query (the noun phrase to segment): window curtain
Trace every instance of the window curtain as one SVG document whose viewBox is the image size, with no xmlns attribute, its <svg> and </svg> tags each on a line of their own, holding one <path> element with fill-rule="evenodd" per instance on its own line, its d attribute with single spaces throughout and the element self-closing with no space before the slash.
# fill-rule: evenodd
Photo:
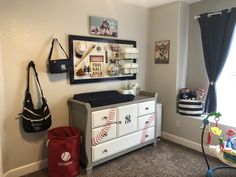
<svg viewBox="0 0 236 177">
<path fill-rule="evenodd" d="M 208 112 L 216 111 L 217 107 L 217 98 L 215 84 L 218 79 L 223 68 L 228 55 L 228 53 L 230 46 L 231 40 L 235 25 L 236 19 L 236 8 L 232 8 L 230 11 L 227 9 L 221 11 L 221 14 L 213 14 L 209 13 L 201 14 L 199 20 L 198 18 L 201 31 L 202 42 L 204 57 L 205 64 L 209 81 L 209 86 L 206 100 L 205 105 L 205 112 L 210 113 Z"/>
</svg>

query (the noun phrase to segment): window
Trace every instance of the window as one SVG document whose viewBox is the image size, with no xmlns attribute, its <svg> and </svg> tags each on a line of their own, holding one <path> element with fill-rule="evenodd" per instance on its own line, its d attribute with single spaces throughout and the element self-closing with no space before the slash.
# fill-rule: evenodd
<svg viewBox="0 0 236 177">
<path fill-rule="evenodd" d="M 228 57 L 226 61 L 225 65 L 219 78 L 216 85 L 217 95 L 217 111 L 219 111 L 222 115 L 222 117 L 221 122 L 226 124 L 229 125 L 235 126 L 236 124 L 236 28 L 235 28 L 231 45 Z"/>
</svg>

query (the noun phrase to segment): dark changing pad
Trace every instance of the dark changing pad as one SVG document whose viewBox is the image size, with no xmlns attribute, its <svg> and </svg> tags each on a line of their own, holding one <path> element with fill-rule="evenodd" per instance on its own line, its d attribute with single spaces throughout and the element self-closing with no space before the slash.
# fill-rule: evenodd
<svg viewBox="0 0 236 177">
<path fill-rule="evenodd" d="M 121 94 L 121 93 L 115 90 L 110 90 L 112 91 L 108 91 L 92 92 L 79 94 L 75 94 L 73 98 L 73 99 L 84 102 L 88 103 L 93 107 L 103 106 L 113 104 L 120 103 L 124 102 L 131 101 L 135 98 L 135 96 L 130 94 L 128 95 Z"/>
</svg>

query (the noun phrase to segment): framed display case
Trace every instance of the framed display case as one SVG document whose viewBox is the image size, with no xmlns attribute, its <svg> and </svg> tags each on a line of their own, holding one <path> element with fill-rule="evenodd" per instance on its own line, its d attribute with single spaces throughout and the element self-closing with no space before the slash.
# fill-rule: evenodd
<svg viewBox="0 0 236 177">
<path fill-rule="evenodd" d="M 130 49 L 136 49 L 136 41 L 124 40 L 90 37 L 73 35 L 69 35 L 69 56 L 71 63 L 73 69 L 71 70 L 70 75 L 70 83 L 73 84 L 85 83 L 106 81 L 115 80 L 131 80 L 136 79 L 136 72 L 122 72 L 122 68 L 121 66 L 129 64 L 129 65 L 136 64 L 136 57 L 126 58 L 128 57 L 122 57 L 122 51 L 130 51 Z"/>
</svg>

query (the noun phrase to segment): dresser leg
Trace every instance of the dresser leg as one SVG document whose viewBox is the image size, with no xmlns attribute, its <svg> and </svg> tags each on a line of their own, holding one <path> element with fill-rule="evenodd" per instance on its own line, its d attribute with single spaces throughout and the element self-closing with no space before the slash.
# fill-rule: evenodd
<svg viewBox="0 0 236 177">
<path fill-rule="evenodd" d="M 86 174 L 88 175 L 92 174 L 92 171 L 93 167 L 92 166 L 88 166 L 84 169 L 86 170 Z"/>
<path fill-rule="evenodd" d="M 152 144 L 152 145 L 154 148 L 157 144 L 156 139 Z"/>
</svg>

